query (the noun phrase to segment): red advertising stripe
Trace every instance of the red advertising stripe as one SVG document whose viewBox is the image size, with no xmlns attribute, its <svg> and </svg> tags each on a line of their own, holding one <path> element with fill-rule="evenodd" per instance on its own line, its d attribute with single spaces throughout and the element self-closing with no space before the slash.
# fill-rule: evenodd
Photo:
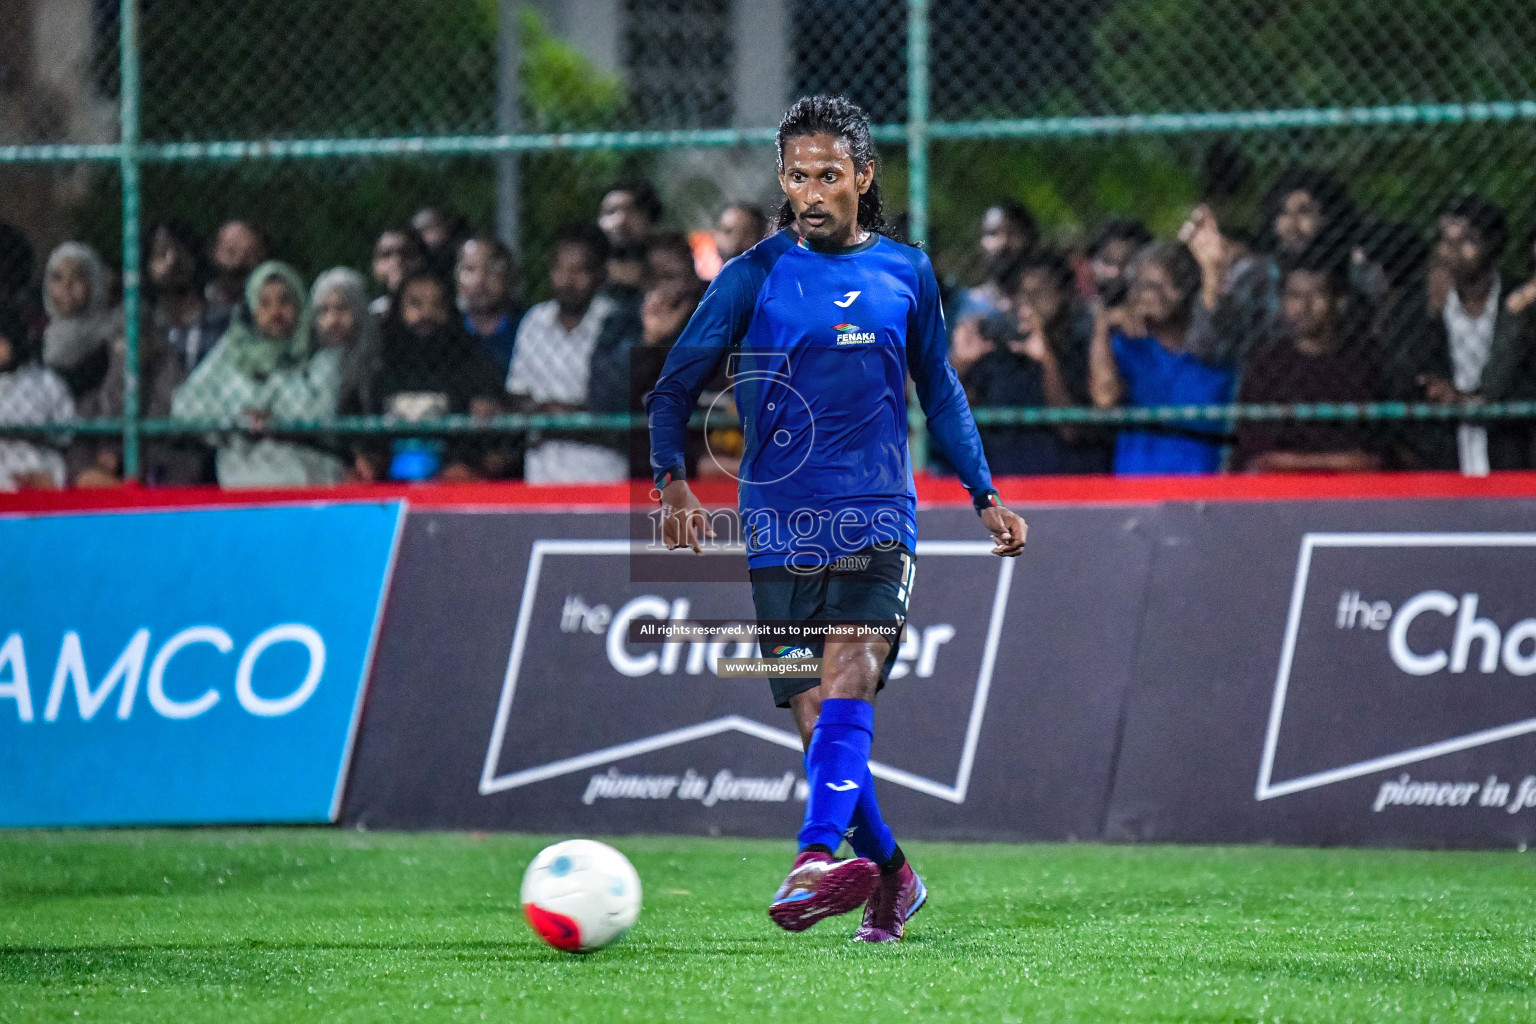
<svg viewBox="0 0 1536 1024">
<path fill-rule="evenodd" d="M 1428 473 L 1175 477 L 1125 477 L 1095 476 L 997 479 L 996 485 L 1004 501 L 1016 505 L 1116 505 L 1172 502 L 1498 498 L 1536 498 L 1536 472 L 1508 472 L 1475 479 L 1451 473 Z M 372 501 L 403 498 L 419 509 L 574 509 L 619 510 L 634 504 L 649 506 L 655 489 L 647 480 L 627 483 L 548 486 L 511 482 L 418 485 L 402 484 L 353 484 L 324 488 L 222 490 L 212 487 L 161 489 L 134 487 L 0 493 L 0 514 Z M 917 480 L 918 501 L 925 507 L 969 506 L 970 500 L 956 479 L 922 475 Z M 735 481 L 692 481 L 695 492 L 708 505 L 734 504 L 736 497 Z"/>
</svg>

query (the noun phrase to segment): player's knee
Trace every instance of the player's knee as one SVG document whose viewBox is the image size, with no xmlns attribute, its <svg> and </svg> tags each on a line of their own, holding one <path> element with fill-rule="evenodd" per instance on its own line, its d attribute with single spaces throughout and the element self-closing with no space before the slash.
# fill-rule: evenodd
<svg viewBox="0 0 1536 1024">
<path fill-rule="evenodd" d="M 860 699 L 873 702 L 877 693 L 883 658 L 878 657 L 871 647 L 864 645 L 850 645 L 824 659 L 822 690 L 823 697 Z"/>
</svg>

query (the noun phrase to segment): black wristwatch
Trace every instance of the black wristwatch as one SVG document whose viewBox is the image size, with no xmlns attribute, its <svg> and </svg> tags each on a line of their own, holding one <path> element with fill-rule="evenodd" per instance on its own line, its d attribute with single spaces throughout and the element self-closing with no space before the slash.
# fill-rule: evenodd
<svg viewBox="0 0 1536 1024">
<path fill-rule="evenodd" d="M 990 488 L 973 495 L 973 506 L 979 515 L 989 508 L 1002 506 L 998 492 Z"/>
<path fill-rule="evenodd" d="M 680 466 L 673 467 L 656 473 L 653 479 L 658 490 L 663 490 L 672 482 L 686 479 L 686 472 L 684 467 Z"/>
</svg>

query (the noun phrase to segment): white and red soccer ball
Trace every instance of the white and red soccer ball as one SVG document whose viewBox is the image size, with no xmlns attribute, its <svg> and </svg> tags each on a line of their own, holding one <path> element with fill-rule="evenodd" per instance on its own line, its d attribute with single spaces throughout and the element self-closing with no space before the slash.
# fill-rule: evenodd
<svg viewBox="0 0 1536 1024">
<path fill-rule="evenodd" d="M 576 839 L 554 844 L 539 853 L 526 870 L 520 890 L 524 913 L 535 932 L 549 945 L 572 952 L 589 952 L 604 948 L 621 938 L 639 917 L 642 894 L 639 876 L 624 854 L 605 844 L 591 840 Z"/>
</svg>

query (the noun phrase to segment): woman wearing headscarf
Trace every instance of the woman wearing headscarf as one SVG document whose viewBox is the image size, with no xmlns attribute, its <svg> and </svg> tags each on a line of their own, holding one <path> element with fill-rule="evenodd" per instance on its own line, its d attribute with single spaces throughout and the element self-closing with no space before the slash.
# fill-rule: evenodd
<svg viewBox="0 0 1536 1024">
<path fill-rule="evenodd" d="M 109 306 L 107 271 L 99 255 L 90 247 L 78 242 L 66 242 L 54 250 L 46 263 L 43 296 L 48 323 L 43 333 L 42 362 L 64 380 L 76 402 L 97 392 L 108 375 L 113 341 L 121 332 L 120 315 Z"/>
<path fill-rule="evenodd" d="M 139 408 L 141 416 L 151 420 L 169 417 L 173 393 L 186 379 L 189 372 L 227 330 L 229 318 L 213 315 L 204 298 L 200 240 L 188 225 L 173 217 L 152 224 L 144 234 L 141 262 L 144 272 L 138 352 Z M 140 450 L 140 479 L 151 486 L 186 486 L 209 480 L 210 454 L 200 439 L 181 436 L 145 437 Z M 122 482 L 123 458 L 121 438 L 111 435 L 78 435 L 68 452 L 72 481 L 79 487 L 115 486 Z M 126 342 L 119 331 L 111 344 L 108 371 L 101 387 L 77 402 L 77 412 L 81 419 L 118 418 L 124 414 Z"/>
<path fill-rule="evenodd" d="M 335 348 L 316 348 L 306 288 L 295 270 L 282 262 L 269 261 L 258 266 L 246 283 L 245 298 L 249 312 L 237 315 L 225 335 L 173 396 L 172 415 L 177 418 L 233 422 L 237 427 L 215 439 L 217 477 L 221 486 L 327 485 L 341 481 L 344 469 L 339 458 L 310 444 L 280 440 L 268 434 L 269 425 L 287 420 L 319 420 L 335 415 L 341 380 L 341 353 Z"/>
<path fill-rule="evenodd" d="M 312 287 L 309 298 L 313 309 L 315 342 L 319 349 L 335 349 L 339 356 L 340 388 L 337 408 L 340 415 L 366 414 L 373 406 L 371 386 L 380 358 L 377 318 L 370 314 L 366 280 L 358 271 L 345 267 L 336 267 L 319 274 Z"/>
</svg>

